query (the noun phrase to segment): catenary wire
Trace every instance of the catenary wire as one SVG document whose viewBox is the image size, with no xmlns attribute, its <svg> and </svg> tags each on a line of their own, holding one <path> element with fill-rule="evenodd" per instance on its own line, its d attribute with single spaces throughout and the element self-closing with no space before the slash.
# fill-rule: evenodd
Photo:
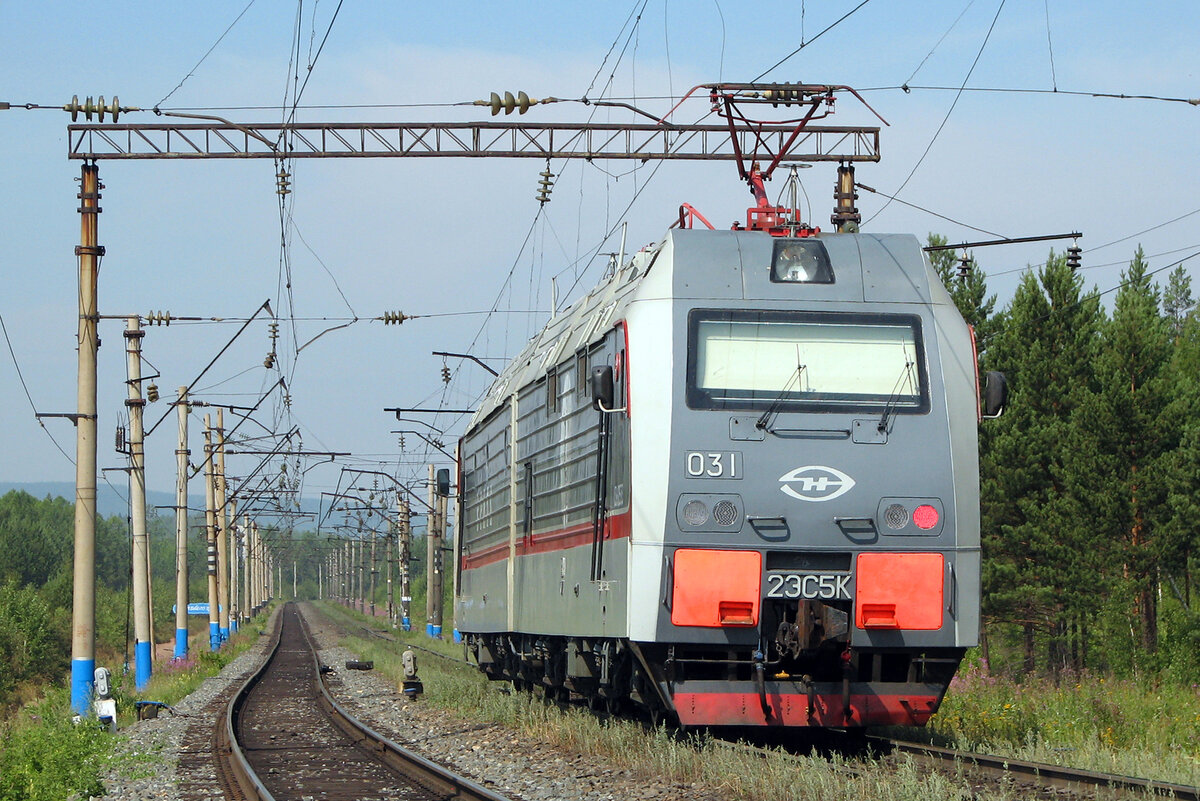
<svg viewBox="0 0 1200 801">
<path fill-rule="evenodd" d="M 1044 0 L 1044 4 L 1046 23 L 1046 29 L 1049 57 L 1052 79 L 1052 86 L 1057 93 L 1057 84 L 1052 41 L 1048 0 Z"/>
<path fill-rule="evenodd" d="M 857 182 L 855 186 L 871 193 L 878 194 L 901 204 L 921 211 L 960 226 L 976 231 L 1000 238 L 1009 238 L 1004 235 L 968 224 L 910 202 L 902 200 L 894 196 Z"/>
<path fill-rule="evenodd" d="M 914 79 L 917 74 L 938 48 L 959 23 L 965 14 L 974 4 L 975 0 L 970 0 L 951 25 L 946 30 L 939 39 L 917 66 L 909 77 L 904 83 L 906 85 Z"/>
<path fill-rule="evenodd" d="M 985 49 L 1005 4 L 1007 0 L 1001 0 L 985 37 L 967 73 L 962 82 L 959 93 L 955 97 L 940 125 L 938 127 L 925 150 L 899 188 L 892 194 L 897 197 L 908 184 L 928 155 L 948 121 L 961 97 L 962 92 L 974 71 Z M 893 202 L 889 199 L 884 205 L 867 219 L 866 224 L 877 217 Z"/>
<path fill-rule="evenodd" d="M 800 46 L 783 58 L 754 78 L 751 83 L 756 82 L 776 68 L 789 60 L 803 49 L 819 39 L 827 32 L 835 27 L 866 5 L 871 0 L 862 0 L 859 4 L 845 14 L 833 23 L 821 31 L 811 39 L 806 42 L 802 42 Z"/>
<path fill-rule="evenodd" d="M 0 315 L 0 330 L 2 330 L 17 374 L 39 427 L 43 430 L 62 455 L 73 464 L 76 463 L 57 441 L 38 415 L 37 407 L 32 398 L 18 361 L 2 315 Z"/>
<path fill-rule="evenodd" d="M 254 4 L 257 0 L 250 0 L 249 2 L 215 42 L 201 58 L 170 92 L 154 105 L 154 110 L 158 112 L 162 103 L 171 97 L 196 71 L 236 25 Z"/>
</svg>

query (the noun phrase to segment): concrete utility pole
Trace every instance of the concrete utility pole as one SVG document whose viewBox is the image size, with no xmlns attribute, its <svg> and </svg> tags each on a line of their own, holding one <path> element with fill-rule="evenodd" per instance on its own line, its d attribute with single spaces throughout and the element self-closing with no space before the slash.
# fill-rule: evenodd
<svg viewBox="0 0 1200 801">
<path fill-rule="evenodd" d="M 250 597 L 249 601 L 251 614 L 257 614 L 261 600 L 261 543 L 259 537 L 257 522 L 252 522 L 250 534 L 250 561 L 251 565 L 250 569 L 249 582 Z"/>
<path fill-rule="evenodd" d="M 370 615 L 374 618 L 376 610 L 375 605 L 376 579 L 378 573 L 377 566 L 377 542 L 378 538 L 376 529 L 372 526 L 371 531 L 371 545 L 370 552 L 371 566 L 368 596 L 369 602 Z"/>
<path fill-rule="evenodd" d="M 229 562 L 226 532 L 229 530 L 227 508 L 227 488 L 225 476 L 225 445 L 223 421 L 223 409 L 217 408 L 215 488 L 217 508 L 217 555 L 218 617 L 220 641 L 224 643 L 230 637 L 229 610 L 230 593 L 229 588 Z"/>
<path fill-rule="evenodd" d="M 151 615 L 149 603 L 149 557 L 146 518 L 143 411 L 145 404 L 141 391 L 141 340 L 145 336 L 138 317 L 129 317 L 124 335 L 127 343 L 128 398 L 125 402 L 128 410 L 130 427 L 129 448 L 130 467 L 129 478 L 132 536 L 132 581 L 135 640 L 135 685 L 137 690 L 143 690 L 148 684 L 152 670 Z"/>
<path fill-rule="evenodd" d="M 442 611 L 441 528 L 444 517 L 444 498 L 437 490 L 434 464 L 429 464 L 429 483 L 427 496 L 430 509 L 427 524 L 427 636 L 440 639 L 442 628 Z"/>
<path fill-rule="evenodd" d="M 177 408 L 178 424 L 177 471 L 177 484 L 175 514 L 176 526 L 176 630 L 174 657 L 179 660 L 188 656 L 188 620 L 187 615 L 188 593 L 187 538 L 187 489 L 190 451 L 188 447 L 188 407 L 186 386 L 180 386 L 178 390 Z"/>
<path fill-rule="evenodd" d="M 230 567 L 228 586 L 229 605 L 228 609 L 229 625 L 230 634 L 236 633 L 238 629 L 239 602 L 238 604 L 239 588 L 238 577 L 239 573 L 240 541 L 240 531 L 237 520 L 237 501 L 233 500 L 230 504 L 229 519 L 229 534 L 228 551 Z"/>
<path fill-rule="evenodd" d="M 362 523 L 360 517 L 358 529 L 358 535 L 355 542 L 355 551 L 356 569 L 355 573 L 356 585 L 356 610 L 365 613 L 365 557 L 364 540 Z"/>
<path fill-rule="evenodd" d="M 389 521 L 385 543 L 386 585 L 386 594 L 387 602 L 386 609 L 389 628 L 395 628 L 396 624 L 394 598 L 393 575 L 393 546 L 396 533 L 396 526 Z"/>
<path fill-rule="evenodd" d="M 348 537 L 344 544 L 342 564 L 342 580 L 344 591 L 343 593 L 344 603 L 347 607 L 351 607 L 353 603 L 352 556 L 353 541 Z"/>
<path fill-rule="evenodd" d="M 242 559 L 242 576 L 241 599 L 239 603 L 239 615 L 243 621 L 248 619 L 253 612 L 250 578 L 252 571 L 252 554 L 251 525 L 249 515 L 245 514 L 243 518 L 243 525 L 240 532 L 239 541 L 241 545 Z"/>
<path fill-rule="evenodd" d="M 76 488 L 74 527 L 73 604 L 71 682 L 71 707 L 76 714 L 85 715 L 90 710 L 95 668 L 95 546 L 97 447 L 97 393 L 96 386 L 98 338 L 98 262 L 105 249 L 97 244 L 100 189 L 97 164 L 85 162 L 82 166 L 80 191 L 81 243 L 75 250 L 78 261 L 79 284 L 78 289 L 79 318 L 78 325 L 77 409 L 75 421 L 77 431 Z"/>
<path fill-rule="evenodd" d="M 207 573 L 209 613 L 209 631 L 210 649 L 215 652 L 220 646 L 220 638 L 218 609 L 219 601 L 218 588 L 217 525 L 213 435 L 210 416 L 206 414 L 204 418 L 206 513 Z"/>
<path fill-rule="evenodd" d="M 399 538 L 399 553 L 401 588 L 401 626 L 404 631 L 411 631 L 410 605 L 412 600 L 410 583 L 411 569 L 411 524 L 409 506 L 398 496 Z"/>
</svg>

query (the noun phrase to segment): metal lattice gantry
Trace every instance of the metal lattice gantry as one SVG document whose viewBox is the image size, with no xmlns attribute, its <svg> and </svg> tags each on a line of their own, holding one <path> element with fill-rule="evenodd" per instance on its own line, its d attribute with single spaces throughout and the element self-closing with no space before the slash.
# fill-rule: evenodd
<svg viewBox="0 0 1200 801">
<path fill-rule="evenodd" d="M 771 160 L 783 151 L 781 162 L 876 162 L 880 160 L 879 127 L 854 126 L 808 126 L 798 134 L 794 125 L 767 125 L 754 132 L 720 125 L 495 122 L 445 123 L 281 123 L 81 124 L 68 126 L 68 159 L 90 160 L 245 158 L 494 157 L 552 159 L 685 160 L 735 161 L 748 156 Z"/>
</svg>

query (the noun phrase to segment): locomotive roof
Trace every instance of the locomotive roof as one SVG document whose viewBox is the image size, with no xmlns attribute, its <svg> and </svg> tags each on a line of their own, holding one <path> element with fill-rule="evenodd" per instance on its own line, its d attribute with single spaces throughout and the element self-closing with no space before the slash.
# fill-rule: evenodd
<svg viewBox="0 0 1200 801">
<path fill-rule="evenodd" d="M 655 297 L 704 296 L 706 284 L 703 274 L 689 274 L 686 287 L 672 288 L 671 266 L 655 265 L 660 254 L 669 242 L 677 256 L 681 250 L 693 261 L 720 262 L 743 273 L 748 250 L 762 251 L 765 265 L 769 265 L 772 243 L 779 240 L 763 232 L 690 230 L 670 230 L 663 242 L 647 246 L 581 298 L 556 316 L 538 333 L 532 337 L 495 380 L 468 425 L 469 430 L 493 413 L 513 392 L 544 377 L 551 366 L 558 364 L 624 318 L 627 306 L 653 273 L 657 291 L 671 293 Z M 826 244 L 839 275 L 835 299 L 849 301 L 904 302 L 925 304 L 945 302 L 945 294 L 927 263 L 915 237 L 909 234 L 823 234 L 817 238 Z M 785 300 L 777 283 L 771 293 L 771 301 Z M 769 285 L 766 268 L 756 283 Z M 718 283 L 728 284 L 728 275 Z M 744 286 L 741 295 L 753 287 Z"/>
</svg>

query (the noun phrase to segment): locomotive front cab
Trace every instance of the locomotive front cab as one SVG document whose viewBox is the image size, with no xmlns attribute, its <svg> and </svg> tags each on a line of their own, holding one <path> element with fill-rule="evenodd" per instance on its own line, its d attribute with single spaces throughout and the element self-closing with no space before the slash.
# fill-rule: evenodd
<svg viewBox="0 0 1200 801">
<path fill-rule="evenodd" d="M 657 644 L 642 644 L 663 667 L 661 679 L 681 722 L 698 724 L 851 726 L 924 723 L 936 708 L 966 647 L 975 643 L 978 623 L 978 531 L 975 381 L 971 334 L 928 269 L 913 237 L 841 236 L 790 239 L 738 232 L 724 234 L 734 247 L 721 248 L 711 233 L 694 248 L 677 235 L 674 250 L 678 384 L 684 397 L 675 405 L 664 552 L 666 578 Z M 692 265 L 737 251 L 741 281 Z M 697 277 L 714 273 L 725 280 L 707 283 Z"/>
</svg>

